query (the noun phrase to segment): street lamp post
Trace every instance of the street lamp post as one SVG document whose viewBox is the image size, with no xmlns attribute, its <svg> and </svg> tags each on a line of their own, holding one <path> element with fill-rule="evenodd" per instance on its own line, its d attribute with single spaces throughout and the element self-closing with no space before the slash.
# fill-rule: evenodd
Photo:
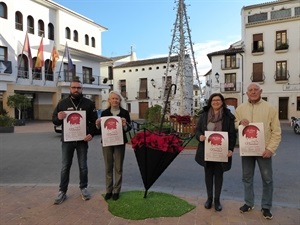
<svg viewBox="0 0 300 225">
<path fill-rule="evenodd" d="M 218 84 L 219 82 L 219 78 L 220 76 L 218 72 L 215 74 L 215 77 Z"/>
</svg>

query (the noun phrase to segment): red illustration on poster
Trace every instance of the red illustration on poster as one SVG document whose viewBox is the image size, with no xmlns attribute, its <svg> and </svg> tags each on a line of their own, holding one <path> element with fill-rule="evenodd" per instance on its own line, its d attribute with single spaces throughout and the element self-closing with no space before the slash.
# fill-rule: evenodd
<svg viewBox="0 0 300 225">
<path fill-rule="evenodd" d="M 86 111 L 64 111 L 68 114 L 67 115 L 63 122 L 64 124 L 64 130 L 63 128 L 64 136 L 63 134 L 65 143 L 66 142 L 71 141 L 79 141 L 83 140 L 86 136 Z"/>
<path fill-rule="evenodd" d="M 108 117 L 101 117 L 101 123 L 102 139 L 102 143 L 104 147 L 107 146 L 113 146 L 120 145 L 124 144 L 123 134 L 122 121 L 120 117 L 115 116 L 112 116 Z"/>
</svg>

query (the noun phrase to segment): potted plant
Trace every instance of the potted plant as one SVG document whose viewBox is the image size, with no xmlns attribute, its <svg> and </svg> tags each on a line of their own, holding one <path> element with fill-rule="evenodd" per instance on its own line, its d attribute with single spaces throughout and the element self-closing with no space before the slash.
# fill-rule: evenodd
<svg viewBox="0 0 300 225">
<path fill-rule="evenodd" d="M 14 131 L 14 129 L 15 119 L 9 116 L 6 112 L 2 112 L 0 115 L 0 133 L 13 133 Z"/>
<path fill-rule="evenodd" d="M 103 81 L 104 85 L 105 84 L 108 82 L 108 78 L 104 78 Z"/>
<path fill-rule="evenodd" d="M 284 50 L 289 48 L 289 45 L 286 43 L 282 43 L 278 46 L 277 46 L 276 50 Z"/>
<path fill-rule="evenodd" d="M 170 153 L 176 152 L 180 152 L 184 149 L 183 144 L 185 142 L 175 135 L 170 135 L 163 133 L 158 133 L 149 131 L 145 130 L 147 131 L 137 133 L 131 140 L 133 150 L 138 150 L 144 147 L 149 148 L 156 149 L 165 152 L 172 152 Z"/>
<path fill-rule="evenodd" d="M 14 108 L 18 110 L 18 118 L 16 121 L 15 125 L 25 125 L 25 120 L 21 118 L 22 110 L 23 108 L 23 110 L 31 106 L 31 104 L 30 99 L 29 99 L 24 95 L 19 94 L 16 94 L 9 96 L 7 101 L 7 105 L 12 108 Z"/>
<path fill-rule="evenodd" d="M 91 82 L 94 82 L 95 80 L 95 78 L 93 77 L 91 77 L 89 78 Z"/>
</svg>

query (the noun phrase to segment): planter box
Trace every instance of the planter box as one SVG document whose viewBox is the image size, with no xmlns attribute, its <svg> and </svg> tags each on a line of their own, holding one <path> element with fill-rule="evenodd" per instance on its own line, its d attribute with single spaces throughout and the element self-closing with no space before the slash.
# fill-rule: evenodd
<svg viewBox="0 0 300 225">
<path fill-rule="evenodd" d="M 17 119 L 15 123 L 15 126 L 25 126 L 25 120 L 23 119 L 19 119 L 21 120 Z"/>
<path fill-rule="evenodd" d="M 0 133 L 14 133 L 14 126 L 10 127 L 0 127 Z"/>
</svg>

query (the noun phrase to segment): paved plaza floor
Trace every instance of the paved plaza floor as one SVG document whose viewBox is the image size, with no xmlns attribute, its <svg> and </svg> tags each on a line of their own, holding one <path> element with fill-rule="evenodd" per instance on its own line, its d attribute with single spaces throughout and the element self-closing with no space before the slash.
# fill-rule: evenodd
<svg viewBox="0 0 300 225">
<path fill-rule="evenodd" d="M 281 204 L 274 204 L 272 210 L 274 217 L 271 221 L 264 219 L 260 211 L 260 207 L 259 202 L 251 212 L 240 214 L 239 207 L 245 203 L 240 199 L 230 198 L 221 199 L 223 210 L 217 213 L 214 209 L 206 210 L 203 205 L 206 200 L 203 195 L 196 196 L 187 192 L 183 193 L 171 193 L 183 199 L 196 206 L 196 208 L 180 217 L 164 218 L 154 218 L 142 220 L 130 220 L 117 217 L 111 214 L 108 210 L 108 205 L 102 196 L 105 190 L 103 186 L 93 185 L 89 187 L 92 197 L 89 201 L 82 201 L 77 185 L 70 185 L 67 200 L 60 205 L 53 205 L 54 198 L 57 192 L 57 184 L 45 184 L 5 183 L 0 180 L 0 225 L 7 225 L 78 225 L 143 225 L 265 225 L 269 224 L 280 225 L 296 225 L 300 224 L 300 208 Z M 21 127 L 16 127 L 15 133 L 42 132 L 46 132 L 53 131 L 53 125 L 48 122 L 42 122 L 38 123 L 31 123 Z M 125 191 L 131 187 L 126 187 L 121 191 Z M 2 174 L 6 171 L 0 171 Z M 122 199 L 122 192 L 120 196 Z"/>
</svg>

